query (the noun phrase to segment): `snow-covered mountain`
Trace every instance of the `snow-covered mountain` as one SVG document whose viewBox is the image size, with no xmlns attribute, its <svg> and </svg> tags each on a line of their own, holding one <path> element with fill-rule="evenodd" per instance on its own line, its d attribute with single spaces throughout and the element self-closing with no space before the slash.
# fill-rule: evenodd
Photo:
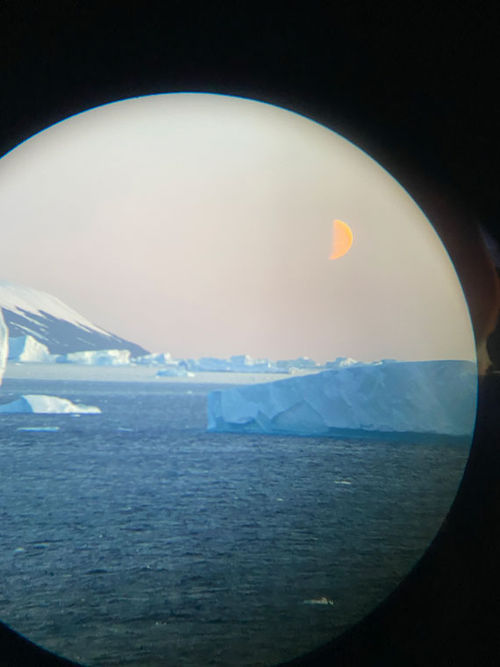
<svg viewBox="0 0 500 667">
<path fill-rule="evenodd" d="M 105 331 L 52 295 L 35 289 L 0 281 L 0 307 L 11 339 L 29 335 L 48 347 L 51 354 L 60 354 L 90 350 L 115 349 L 129 349 L 133 357 L 145 354 L 149 351 L 136 344 Z"/>
</svg>

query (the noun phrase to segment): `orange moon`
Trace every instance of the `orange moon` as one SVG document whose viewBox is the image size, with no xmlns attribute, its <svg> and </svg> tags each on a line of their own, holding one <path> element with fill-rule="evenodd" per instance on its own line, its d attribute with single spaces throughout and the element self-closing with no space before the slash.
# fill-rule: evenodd
<svg viewBox="0 0 500 667">
<path fill-rule="evenodd" d="M 348 252 L 353 242 L 353 233 L 349 226 L 343 221 L 337 219 L 333 221 L 332 248 L 329 260 L 332 260 L 340 258 Z"/>
</svg>

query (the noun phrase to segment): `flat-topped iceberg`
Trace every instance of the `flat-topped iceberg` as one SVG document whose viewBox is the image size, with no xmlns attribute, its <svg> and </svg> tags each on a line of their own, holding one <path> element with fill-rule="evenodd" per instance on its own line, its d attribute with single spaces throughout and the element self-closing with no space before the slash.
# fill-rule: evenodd
<svg viewBox="0 0 500 667">
<path fill-rule="evenodd" d="M 187 363 L 189 371 L 202 372 L 227 372 L 231 371 L 231 366 L 228 359 L 224 359 L 212 357 L 202 357 L 198 359 L 188 359 Z"/>
<path fill-rule="evenodd" d="M 173 361 L 170 353 L 152 353 L 133 358 L 132 361 L 134 364 L 150 366 L 160 366 L 169 364 L 173 363 Z"/>
<path fill-rule="evenodd" d="M 227 372 L 250 373 L 279 373 L 288 372 L 287 369 L 280 367 L 266 359 L 253 359 L 250 355 L 243 354 L 241 355 L 232 355 L 229 359 L 210 357 L 202 357 L 198 359 L 191 359 L 187 360 L 187 365 L 189 370 L 197 372 Z"/>
<path fill-rule="evenodd" d="M 130 359 L 131 355 L 130 350 L 124 349 L 111 349 L 107 350 L 92 350 L 69 353 L 57 356 L 57 363 L 69 363 L 82 365 L 105 366 L 118 366 L 130 364 Z"/>
<path fill-rule="evenodd" d="M 275 433 L 334 437 L 342 434 L 407 433 L 470 436 L 474 429 L 477 385 L 476 366 L 472 361 L 443 361 L 403 362 L 386 361 L 375 364 L 353 364 L 342 368 L 255 385 L 238 386 L 208 394 L 208 431 Z"/>
<path fill-rule="evenodd" d="M 0 310 L 0 385 L 1 385 L 6 364 L 8 355 L 8 345 L 9 341 L 8 336 L 8 330 L 4 320 L 1 307 Z"/>
<path fill-rule="evenodd" d="M 164 367 L 156 372 L 156 377 L 194 377 L 195 373 L 187 370 L 185 366 L 172 364 Z"/>
<path fill-rule="evenodd" d="M 293 372 L 293 370 L 298 370 L 307 369 L 312 370 L 320 367 L 314 360 L 313 360 L 308 357 L 299 357 L 295 359 L 284 360 L 280 360 L 276 362 L 276 366 L 280 369 L 285 372 Z"/>
<path fill-rule="evenodd" d="M 100 414 L 101 410 L 97 407 L 79 404 L 74 403 L 68 399 L 48 395 L 26 394 L 11 402 L 0 405 L 0 413 L 20 413 L 53 414 Z"/>
<path fill-rule="evenodd" d="M 229 360 L 231 372 L 263 373 L 280 373 L 284 371 L 275 364 L 267 359 L 255 359 L 245 353 L 241 355 L 232 355 Z"/>
<path fill-rule="evenodd" d="M 335 370 L 365 363 L 356 360 L 350 357 L 338 357 L 333 361 L 329 361 L 325 363 L 323 368 L 326 370 Z M 371 362 L 374 363 L 381 363 L 379 362 Z"/>
<path fill-rule="evenodd" d="M 28 362 L 47 363 L 55 360 L 56 355 L 50 354 L 48 347 L 40 342 L 30 335 L 10 337 L 9 342 L 9 353 L 8 357 L 9 361 L 22 362 Z"/>
</svg>

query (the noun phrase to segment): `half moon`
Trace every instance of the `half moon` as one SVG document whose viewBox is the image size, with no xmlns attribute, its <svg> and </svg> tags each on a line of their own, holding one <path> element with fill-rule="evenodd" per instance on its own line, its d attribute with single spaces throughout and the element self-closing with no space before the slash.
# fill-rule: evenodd
<svg viewBox="0 0 500 667">
<path fill-rule="evenodd" d="M 351 247 L 353 240 L 353 234 L 349 226 L 343 221 L 337 219 L 333 221 L 332 250 L 329 259 L 332 260 L 337 259 L 347 253 Z"/>
</svg>

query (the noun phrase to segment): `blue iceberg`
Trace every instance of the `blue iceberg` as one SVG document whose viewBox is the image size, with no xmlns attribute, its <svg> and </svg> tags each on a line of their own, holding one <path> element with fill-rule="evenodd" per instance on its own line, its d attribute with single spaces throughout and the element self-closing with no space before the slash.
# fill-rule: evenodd
<svg viewBox="0 0 500 667">
<path fill-rule="evenodd" d="M 477 384 L 476 366 L 473 362 L 453 360 L 412 362 L 396 362 L 390 360 L 376 363 L 363 363 L 255 385 L 236 386 L 208 394 L 208 431 L 244 432 L 322 436 L 392 434 L 438 434 L 463 437 L 472 435 L 475 421 Z"/>
</svg>

